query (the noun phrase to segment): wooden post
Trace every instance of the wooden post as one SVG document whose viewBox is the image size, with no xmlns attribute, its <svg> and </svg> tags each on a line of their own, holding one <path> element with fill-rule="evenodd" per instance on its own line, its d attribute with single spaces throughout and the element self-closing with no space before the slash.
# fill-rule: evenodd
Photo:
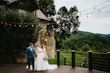
<svg viewBox="0 0 110 73">
<path fill-rule="evenodd" d="M 60 50 L 57 50 L 57 66 L 60 66 Z"/>
<path fill-rule="evenodd" d="M 66 56 L 64 56 L 64 65 L 66 65 Z"/>
<path fill-rule="evenodd" d="M 110 73 L 110 52 L 108 52 L 108 72 Z"/>
<path fill-rule="evenodd" d="M 72 68 L 75 68 L 75 50 L 72 50 Z"/>
<path fill-rule="evenodd" d="M 88 52 L 89 64 L 89 70 L 90 70 L 94 69 L 92 67 L 92 51 L 90 51 Z"/>
</svg>

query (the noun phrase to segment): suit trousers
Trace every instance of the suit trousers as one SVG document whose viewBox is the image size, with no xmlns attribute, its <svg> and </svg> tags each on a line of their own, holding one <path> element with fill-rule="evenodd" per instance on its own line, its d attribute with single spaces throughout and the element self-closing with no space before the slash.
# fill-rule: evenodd
<svg viewBox="0 0 110 73">
<path fill-rule="evenodd" d="M 32 68 L 34 71 L 34 57 L 30 58 L 28 58 L 28 69 L 30 69 L 30 65 L 32 64 Z"/>
</svg>

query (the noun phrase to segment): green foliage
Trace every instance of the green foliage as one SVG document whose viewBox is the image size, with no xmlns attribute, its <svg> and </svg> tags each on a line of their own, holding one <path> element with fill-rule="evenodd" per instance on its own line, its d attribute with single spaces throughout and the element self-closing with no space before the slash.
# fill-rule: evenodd
<svg viewBox="0 0 110 73">
<path fill-rule="evenodd" d="M 50 24 L 47 25 L 47 29 L 50 29 L 57 28 L 56 23 L 53 16 L 57 13 L 56 12 L 55 7 L 54 0 L 39 0 L 39 4 L 41 11 L 43 11 L 44 14 L 48 17 L 49 21 L 47 22 Z"/>
<path fill-rule="evenodd" d="M 79 16 L 76 14 L 78 14 L 78 10 L 76 6 L 72 7 L 68 10 L 65 6 L 64 6 L 60 8 L 57 13 L 57 23 L 58 29 L 57 30 L 59 31 L 56 31 L 62 33 L 60 34 L 61 38 L 59 39 L 64 39 L 70 35 L 67 33 L 73 32 L 77 32 L 77 28 L 78 28 L 80 23 L 79 20 Z M 62 38 L 62 36 L 63 36 L 63 37 Z"/>
<path fill-rule="evenodd" d="M 38 22 L 38 20 L 34 14 L 29 12 L 23 11 L 24 12 L 20 12 L 17 10 L 9 10 L 5 11 L 1 10 L 0 13 L 0 33 L 3 33 L 1 34 L 0 35 L 0 41 L 1 39 L 0 45 L 1 43 L 0 47 L 0 51 L 6 51 L 4 50 L 8 51 L 15 50 L 22 51 L 20 50 L 25 50 L 25 49 L 28 45 L 29 42 L 35 42 L 37 39 L 39 30 L 38 27 L 33 27 L 30 25 L 36 26 Z M 16 24 L 16 28 L 15 26 Z"/>
<path fill-rule="evenodd" d="M 60 52 L 60 65 L 64 65 L 64 57 L 66 57 L 66 63 L 69 67 L 70 66 L 72 65 L 71 60 L 71 53 L 69 52 Z M 75 62 L 76 66 L 80 66 L 80 62 L 81 63 L 87 58 L 87 54 L 75 54 Z M 57 62 L 57 56 L 55 56 L 55 59 L 49 59 L 49 63 L 52 64 L 56 64 Z"/>
<path fill-rule="evenodd" d="M 65 39 L 66 40 L 60 40 L 62 41 L 57 40 L 58 38 L 59 40 L 58 36 L 56 40 L 57 43 L 57 41 L 61 43 L 59 43 L 60 48 L 67 49 L 73 49 L 79 51 L 89 51 L 90 50 L 96 52 L 106 52 L 110 51 L 110 35 L 107 35 L 103 36 L 91 33 L 85 32 L 80 32 L 80 31 L 76 34 L 71 33 L 71 36 L 70 37 Z"/>
<path fill-rule="evenodd" d="M 86 44 L 81 47 L 82 51 L 90 51 L 90 48 L 88 44 Z"/>
<path fill-rule="evenodd" d="M 34 15 L 34 13 L 21 10 L 0 10 L 0 21 L 4 22 L 2 21 L 7 22 L 12 22 L 15 23 L 13 22 L 18 23 L 37 23 L 38 21 L 37 17 Z"/>
<path fill-rule="evenodd" d="M 55 10 L 54 0 L 39 0 L 39 4 L 40 8 L 46 16 L 50 16 L 55 15 L 56 11 Z"/>
</svg>

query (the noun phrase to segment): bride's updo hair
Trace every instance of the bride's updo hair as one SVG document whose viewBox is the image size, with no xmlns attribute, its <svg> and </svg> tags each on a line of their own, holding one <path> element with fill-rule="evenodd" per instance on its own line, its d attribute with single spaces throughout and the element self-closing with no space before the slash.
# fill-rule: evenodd
<svg viewBox="0 0 110 73">
<path fill-rule="evenodd" d="M 43 49 L 43 44 L 42 43 L 40 44 L 42 49 Z"/>
</svg>

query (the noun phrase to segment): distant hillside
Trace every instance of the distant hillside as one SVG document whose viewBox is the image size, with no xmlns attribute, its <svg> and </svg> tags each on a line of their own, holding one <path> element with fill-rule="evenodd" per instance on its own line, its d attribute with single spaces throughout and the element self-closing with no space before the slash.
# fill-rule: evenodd
<svg viewBox="0 0 110 73">
<path fill-rule="evenodd" d="M 73 33 L 71 33 L 70 37 L 67 38 L 63 40 L 60 40 L 60 44 L 61 48 L 68 49 L 74 49 L 80 51 L 87 51 L 91 50 L 97 52 L 106 52 L 110 51 L 110 34 L 96 34 L 88 32 L 80 31 L 79 32 L 75 34 Z M 57 40 L 56 41 L 57 43 Z"/>
<path fill-rule="evenodd" d="M 99 33 L 95 34 L 103 37 L 107 37 L 106 36 L 110 35 L 110 34 L 97 34 Z"/>
<path fill-rule="evenodd" d="M 72 34 L 71 32 L 71 36 L 73 39 L 77 39 L 82 38 L 88 36 L 93 36 L 93 33 L 81 31 L 79 31 L 75 34 Z"/>
<path fill-rule="evenodd" d="M 77 39 L 82 38 L 88 36 L 92 36 L 97 35 L 102 37 L 106 37 L 106 36 L 110 35 L 110 34 L 101 34 L 95 33 L 97 34 L 94 33 L 82 31 L 79 31 L 75 34 L 71 34 L 74 39 Z"/>
</svg>

